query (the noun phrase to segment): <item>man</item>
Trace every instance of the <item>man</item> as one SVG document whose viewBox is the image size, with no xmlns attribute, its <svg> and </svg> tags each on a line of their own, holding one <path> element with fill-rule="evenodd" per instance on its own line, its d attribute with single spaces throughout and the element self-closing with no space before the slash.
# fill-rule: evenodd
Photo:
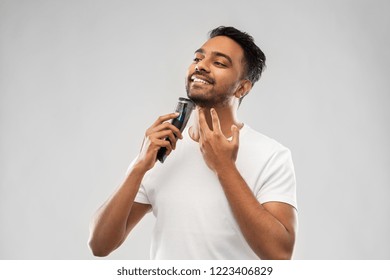
<svg viewBox="0 0 390 280">
<path fill-rule="evenodd" d="M 196 104 L 193 125 L 181 132 L 168 121 L 177 117 L 175 113 L 162 116 L 147 130 L 141 152 L 131 165 L 125 181 L 107 202 L 99 209 L 91 226 L 90 246 L 95 256 L 105 256 L 120 246 L 130 232 L 148 211 L 152 211 L 156 218 L 151 247 L 151 259 L 290 259 L 293 252 L 297 223 L 294 169 L 289 150 L 273 140 L 253 130 L 246 124 L 241 123 L 237 118 L 236 112 L 241 101 L 259 78 L 265 64 L 265 57 L 262 51 L 255 45 L 251 36 L 232 27 L 219 27 L 210 32 L 210 38 L 195 54 L 193 62 L 188 69 L 186 84 L 187 94 Z M 156 163 L 157 150 L 166 146 L 169 155 L 164 164 Z"/>
</svg>

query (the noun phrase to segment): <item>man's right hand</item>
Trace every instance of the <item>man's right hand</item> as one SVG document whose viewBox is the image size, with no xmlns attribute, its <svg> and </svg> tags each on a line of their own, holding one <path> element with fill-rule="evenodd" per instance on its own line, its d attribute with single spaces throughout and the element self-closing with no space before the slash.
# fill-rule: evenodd
<svg viewBox="0 0 390 280">
<path fill-rule="evenodd" d="M 177 138 L 182 139 L 182 135 L 179 129 L 167 121 L 175 118 L 179 116 L 179 113 L 172 113 L 165 115 L 161 116 L 154 122 L 152 126 L 147 129 L 145 135 L 139 156 L 138 157 L 136 164 L 138 166 L 146 171 L 152 168 L 155 164 L 158 150 L 162 147 L 166 147 L 168 156 L 171 152 L 171 151 L 175 149 L 176 145 Z M 165 139 L 168 137 L 169 141 Z"/>
</svg>

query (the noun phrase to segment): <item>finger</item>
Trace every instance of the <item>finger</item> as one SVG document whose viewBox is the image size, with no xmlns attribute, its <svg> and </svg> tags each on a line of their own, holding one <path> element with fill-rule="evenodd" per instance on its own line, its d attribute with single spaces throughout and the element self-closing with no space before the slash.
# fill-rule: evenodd
<svg viewBox="0 0 390 280">
<path fill-rule="evenodd" d="M 239 130 L 237 126 L 236 125 L 232 125 L 231 129 L 232 133 L 232 138 L 231 142 L 233 145 L 237 145 L 238 147 L 239 143 Z"/>
<path fill-rule="evenodd" d="M 167 136 L 172 145 L 172 148 L 175 149 L 176 147 L 176 140 L 177 142 L 176 138 L 171 130 L 168 130 L 169 132 Z"/>
<path fill-rule="evenodd" d="M 177 137 L 181 139 L 183 139 L 182 133 L 181 132 L 177 127 L 170 123 L 167 123 L 167 128 L 171 130 L 176 136 Z"/>
<path fill-rule="evenodd" d="M 172 131 L 170 130 L 165 130 L 157 132 L 156 132 L 150 135 L 149 137 L 152 139 L 156 139 L 165 140 L 171 142 L 173 149 L 175 149 L 177 140 L 174 135 Z M 169 139 L 166 139 L 167 138 Z"/>
<path fill-rule="evenodd" d="M 201 133 L 205 132 L 209 132 L 210 130 L 207 123 L 204 110 L 203 109 L 199 109 L 198 111 L 199 119 L 199 129 Z"/>
<path fill-rule="evenodd" d="M 220 122 L 218 116 L 218 115 L 215 109 L 213 108 L 210 109 L 210 110 L 212 121 L 212 127 L 214 132 L 221 132 Z"/>
<path fill-rule="evenodd" d="M 154 139 L 152 142 L 154 146 L 153 150 L 157 151 L 162 147 L 164 147 L 168 150 L 166 151 L 171 151 L 172 149 L 172 145 L 169 141 L 165 140 L 158 139 Z"/>
<path fill-rule="evenodd" d="M 183 138 L 182 134 L 179 129 L 172 124 L 173 123 L 167 122 L 163 122 L 165 123 L 160 124 L 155 127 L 153 127 L 147 132 L 150 134 L 164 130 L 168 130 L 173 131 L 173 132 L 177 137 L 181 139 Z"/>
<path fill-rule="evenodd" d="M 173 113 L 172 113 L 161 116 L 153 123 L 152 127 L 154 127 L 159 125 L 164 122 L 168 120 L 173 119 L 179 116 L 179 113 L 177 112 Z"/>
</svg>

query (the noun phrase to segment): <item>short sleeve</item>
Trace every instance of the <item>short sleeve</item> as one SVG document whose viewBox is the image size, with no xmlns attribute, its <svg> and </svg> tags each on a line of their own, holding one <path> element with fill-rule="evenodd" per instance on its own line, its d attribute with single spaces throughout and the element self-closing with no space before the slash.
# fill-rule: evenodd
<svg viewBox="0 0 390 280">
<path fill-rule="evenodd" d="M 136 202 L 144 204 L 151 204 L 149 201 L 146 191 L 146 190 L 142 182 L 141 183 L 139 189 L 134 200 Z M 135 158 L 130 164 L 127 170 L 126 174 L 127 176 L 130 172 L 132 168 L 135 163 L 137 158 Z"/>
<path fill-rule="evenodd" d="M 141 184 L 138 192 L 136 196 L 134 201 L 139 203 L 146 204 L 152 204 L 149 201 L 148 197 L 147 196 L 146 191 L 143 185 Z"/>
<path fill-rule="evenodd" d="M 296 180 L 294 168 L 290 149 L 284 148 L 276 152 L 275 152 L 267 163 L 262 175 L 261 186 L 256 194 L 257 199 L 261 204 L 272 201 L 279 202 L 283 202 L 291 205 L 297 209 L 296 188 Z"/>
</svg>

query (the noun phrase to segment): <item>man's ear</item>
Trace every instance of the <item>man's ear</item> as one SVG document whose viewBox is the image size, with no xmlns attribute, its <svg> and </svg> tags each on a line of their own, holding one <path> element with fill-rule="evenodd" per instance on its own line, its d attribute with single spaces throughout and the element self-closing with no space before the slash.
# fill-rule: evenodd
<svg viewBox="0 0 390 280">
<path fill-rule="evenodd" d="M 245 79 L 241 81 L 240 80 L 240 84 L 235 94 L 236 98 L 242 99 L 251 89 L 252 88 L 252 84 L 249 80 Z"/>
</svg>

